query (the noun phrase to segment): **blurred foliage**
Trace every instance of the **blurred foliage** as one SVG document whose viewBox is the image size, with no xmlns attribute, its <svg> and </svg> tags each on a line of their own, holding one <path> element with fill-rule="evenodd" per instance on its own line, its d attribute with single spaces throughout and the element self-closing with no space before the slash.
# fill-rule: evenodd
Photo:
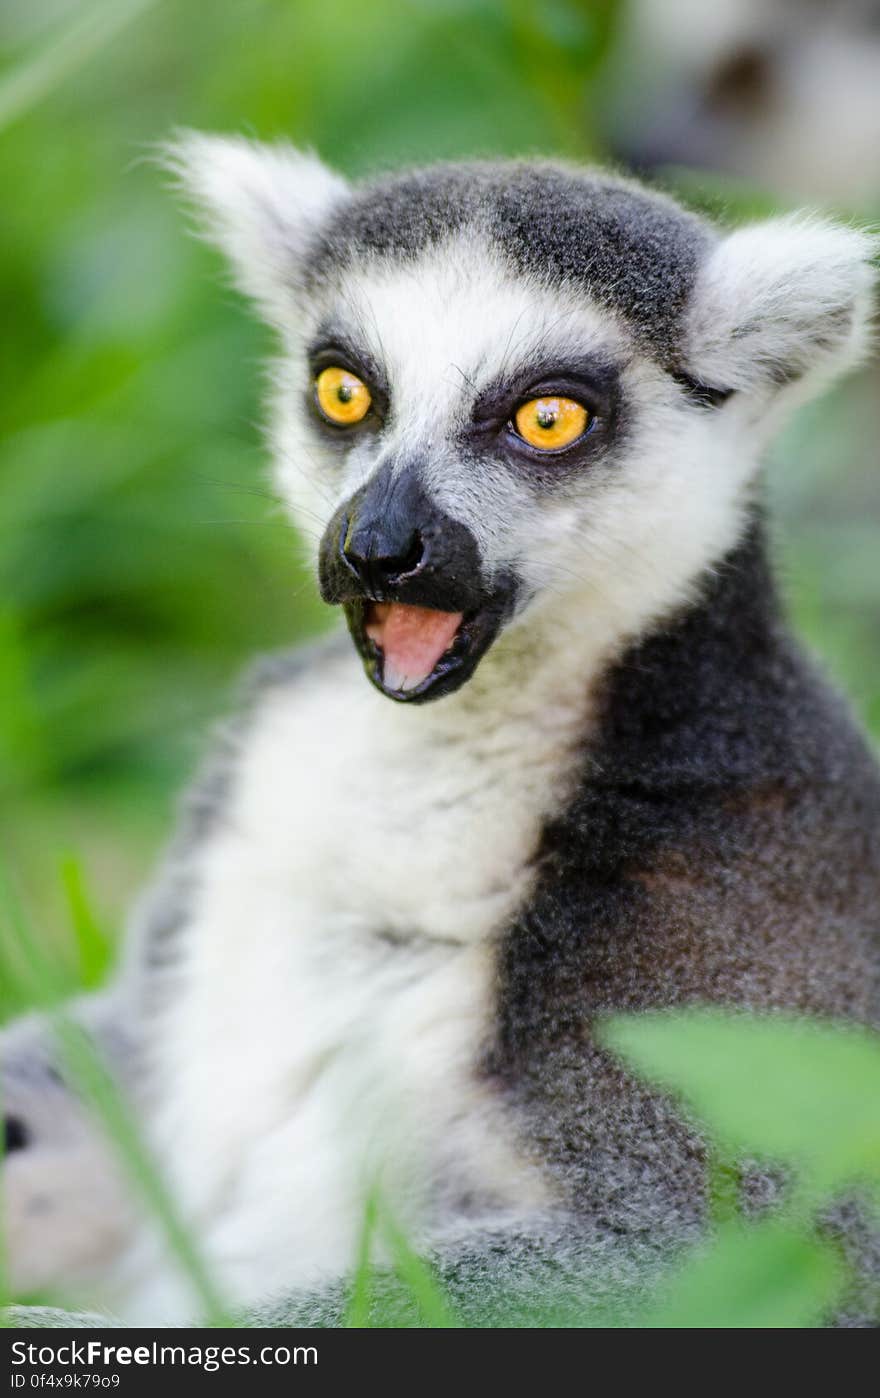
<svg viewBox="0 0 880 1398">
<path fill-rule="evenodd" d="M 348 171 L 457 153 L 539 149 L 588 152 L 587 87 L 610 39 L 614 5 L 374 0 L 367 8 L 347 1 L 244 0 L 205 8 L 191 0 L 106 0 L 86 6 L 65 0 L 8 0 L 0 13 L 0 121 L 6 121 L 0 171 L 8 192 L 0 270 L 0 338 L 8 375 L 0 422 L 0 839 L 41 922 L 60 929 L 66 901 L 58 870 L 62 851 L 73 848 L 85 862 L 103 914 L 114 922 L 169 818 L 169 799 L 204 739 L 205 721 L 225 708 L 231 678 L 253 652 L 298 640 L 326 623 L 297 545 L 268 494 L 259 430 L 262 358 L 270 341 L 224 285 L 216 259 L 186 234 L 186 220 L 145 155 L 178 124 L 241 130 L 310 142 Z"/>
<path fill-rule="evenodd" d="M 756 1017 L 713 1009 L 615 1018 L 606 1025 L 604 1039 L 636 1072 L 679 1096 L 705 1130 L 717 1158 L 733 1163 L 745 1159 L 784 1168 L 789 1181 L 782 1207 L 759 1219 L 726 1218 L 703 1245 L 670 1276 L 638 1318 L 641 1325 L 663 1327 L 801 1327 L 827 1320 L 835 1307 L 850 1305 L 861 1321 L 880 1323 L 880 1298 L 875 1275 L 867 1293 L 851 1272 L 833 1228 L 819 1226 L 831 1203 L 854 1191 L 872 1199 L 862 1227 L 876 1232 L 880 1184 L 880 1036 L 860 1028 L 799 1020 L 781 1015 Z"/>
<path fill-rule="evenodd" d="M 857 1196 L 869 1203 L 862 1216 L 865 1233 L 877 1228 L 880 1199 L 880 1036 L 862 1029 L 777 1015 L 757 1016 L 700 1010 L 613 1017 L 602 1028 L 603 1041 L 639 1075 L 680 1098 L 708 1139 L 710 1171 L 722 1160 L 734 1176 L 741 1160 L 781 1169 L 788 1183 L 780 1203 L 755 1217 L 741 1212 L 738 1199 L 724 1217 L 716 1216 L 705 1240 L 663 1271 L 626 1294 L 612 1285 L 604 1292 L 594 1264 L 583 1280 L 581 1301 L 553 1295 L 553 1283 L 524 1310 L 522 1301 L 486 1293 L 488 1323 L 517 1325 L 652 1328 L 805 1328 L 845 1316 L 849 1323 L 880 1323 L 880 1296 L 875 1278 L 860 1277 L 827 1214 L 842 1197 Z M 449 1326 L 459 1323 L 438 1279 L 408 1246 L 379 1196 L 369 1199 L 347 1320 L 351 1326 Z M 391 1270 L 372 1261 L 383 1239 Z"/>
<path fill-rule="evenodd" d="M 490 1273 L 466 1321 L 471 1326 L 622 1328 L 805 1328 L 840 1319 L 862 1326 L 880 1324 L 879 1279 L 858 1270 L 859 1249 L 880 1227 L 880 1036 L 862 1028 L 783 1015 L 751 1015 L 712 1008 L 613 1016 L 599 1026 L 600 1038 L 633 1072 L 679 1099 L 706 1141 L 710 1205 L 709 1227 L 702 1242 L 648 1274 L 642 1267 L 623 1287 L 616 1267 L 607 1276 L 592 1262 L 574 1286 L 547 1276 L 542 1290 L 509 1291 L 509 1278 L 494 1286 Z M 0 867 L 0 921 L 13 953 L 4 986 L 15 1004 L 29 1002 L 49 1013 L 61 1066 L 109 1136 L 138 1206 L 153 1218 L 173 1264 L 181 1270 L 209 1323 L 230 1324 L 230 1313 L 204 1260 L 198 1240 L 185 1225 L 144 1135 L 90 1039 L 67 1015 L 62 1004 L 78 982 L 77 969 L 60 967 L 35 933 Z M 367 1199 L 343 1323 L 351 1328 L 454 1327 L 463 1323 L 433 1266 L 416 1252 L 377 1186 Z M 784 1188 L 773 1207 L 743 1210 L 740 1170 L 743 1164 L 774 1169 Z M 848 1200 L 846 1244 L 833 1214 Z M 0 1325 L 6 1297 L 0 1237 Z M 713 1190 L 712 1177 L 734 1181 L 735 1189 Z M 80 889 L 71 901 L 81 923 L 84 897 Z M 72 867 L 67 881 L 79 890 L 82 874 Z M 94 946 L 94 928 L 88 929 L 85 951 Z M 853 1201 L 860 1210 L 853 1236 Z"/>
<path fill-rule="evenodd" d="M 606 1042 L 644 1074 L 668 1089 L 680 1091 L 727 1156 L 757 1151 L 769 1161 L 795 1161 L 804 1187 L 821 1195 L 853 1183 L 865 1173 L 880 1182 L 880 1045 L 877 1036 L 862 1028 L 828 1028 L 810 1021 L 786 1019 L 783 1015 L 753 1020 L 715 1010 L 694 1011 L 678 1017 L 661 1012 L 618 1021 L 606 1031 Z"/>
</svg>

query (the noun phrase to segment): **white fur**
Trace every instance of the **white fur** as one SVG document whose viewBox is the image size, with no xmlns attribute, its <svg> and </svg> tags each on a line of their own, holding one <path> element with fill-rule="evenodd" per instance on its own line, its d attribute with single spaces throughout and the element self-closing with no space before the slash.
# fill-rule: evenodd
<svg viewBox="0 0 880 1398">
<path fill-rule="evenodd" d="M 762 222 L 735 231 L 720 242 L 702 270 L 689 308 L 689 368 L 705 381 L 740 390 L 760 390 L 777 371 L 795 381 L 807 380 L 806 392 L 810 396 L 857 361 L 866 351 L 874 271 L 870 263 L 879 241 L 865 232 L 800 214 Z M 801 381 L 796 396 L 803 399 L 804 387 Z"/>
<path fill-rule="evenodd" d="M 201 893 L 181 947 L 170 1008 L 154 1028 L 158 1151 L 224 1285 L 238 1301 L 253 1301 L 341 1275 L 352 1263 L 365 1195 L 376 1181 L 415 1236 L 438 1236 L 459 1197 L 478 1200 L 484 1212 L 533 1209 L 543 1195 L 475 1072 L 480 1045 L 489 1033 L 492 938 L 526 894 L 541 822 L 564 801 L 589 712 L 580 666 L 589 665 L 590 631 L 572 614 L 549 640 L 559 666 L 555 674 L 513 645 L 495 655 L 496 685 L 463 691 L 431 709 L 395 708 L 366 685 L 353 652 L 325 661 L 312 678 L 268 696 L 243 754 L 240 778 L 219 833 L 198 863 Z M 174 1281 L 160 1268 L 136 1282 L 129 1314 L 152 1319 L 181 1314 Z M 497 701 L 504 669 L 507 700 Z"/>
<path fill-rule="evenodd" d="M 205 234 L 223 250 L 234 270 L 239 288 L 255 300 L 265 317 L 275 324 L 292 316 L 296 305 L 294 294 L 298 265 L 309 237 L 336 202 L 345 196 L 348 187 L 342 177 L 330 171 L 316 156 L 281 143 L 271 147 L 242 138 L 221 137 L 186 131 L 165 148 L 163 162 L 197 204 L 205 222 Z"/>
</svg>

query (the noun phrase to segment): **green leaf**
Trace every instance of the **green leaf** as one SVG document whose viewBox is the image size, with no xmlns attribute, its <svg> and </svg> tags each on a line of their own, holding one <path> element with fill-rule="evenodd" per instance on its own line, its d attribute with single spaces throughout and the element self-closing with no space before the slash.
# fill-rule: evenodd
<svg viewBox="0 0 880 1398">
<path fill-rule="evenodd" d="M 657 1299 L 634 1323 L 640 1328 L 800 1328 L 818 1324 L 829 1314 L 847 1282 L 845 1271 L 832 1248 L 787 1225 L 776 1220 L 748 1227 L 732 1223 L 719 1230 L 710 1247 L 697 1253 L 661 1289 Z"/>
<path fill-rule="evenodd" d="M 710 1131 L 725 1153 L 750 1153 L 798 1163 L 812 1188 L 826 1191 L 859 1178 L 880 1179 L 880 1038 L 869 1030 L 773 1014 L 760 1017 L 706 1009 L 675 1013 L 657 1012 L 608 1020 L 600 1033 L 604 1042 L 646 1078 L 681 1095 Z"/>
</svg>

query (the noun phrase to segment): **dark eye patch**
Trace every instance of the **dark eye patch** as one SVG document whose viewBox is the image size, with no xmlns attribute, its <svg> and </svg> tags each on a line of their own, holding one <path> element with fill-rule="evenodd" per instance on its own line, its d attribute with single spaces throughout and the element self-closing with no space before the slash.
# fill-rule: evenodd
<svg viewBox="0 0 880 1398">
<path fill-rule="evenodd" d="M 670 371 L 670 377 L 683 388 L 689 399 L 698 407 L 710 409 L 719 407 L 734 395 L 735 390 L 731 389 L 708 385 L 681 370 Z"/>
<path fill-rule="evenodd" d="M 387 416 L 389 401 L 389 386 L 382 367 L 366 349 L 336 324 L 328 323 L 318 331 L 307 350 L 307 360 L 309 368 L 309 382 L 307 386 L 307 398 L 310 409 L 314 409 L 314 381 L 325 368 L 338 367 L 351 372 L 369 388 L 372 401 L 370 411 L 361 422 L 345 429 L 344 434 L 349 440 L 354 432 L 362 428 L 374 428 Z M 334 439 L 343 436 L 339 428 L 329 424 L 319 413 L 314 412 L 315 418 Z"/>
<path fill-rule="evenodd" d="M 504 423 L 512 419 L 519 407 L 534 398 L 556 396 L 571 398 L 582 404 L 594 418 L 609 423 L 614 416 L 619 398 L 620 372 L 618 367 L 609 360 L 595 356 L 589 356 L 580 361 L 548 361 L 532 365 L 513 375 L 502 375 L 482 391 L 474 403 L 473 420 L 479 426 Z"/>
<path fill-rule="evenodd" d="M 371 390 L 378 390 L 387 396 L 388 386 L 383 370 L 368 350 L 338 327 L 328 326 L 316 334 L 307 350 L 307 359 L 313 376 L 325 368 L 335 366 L 349 370 L 368 384 Z"/>
<path fill-rule="evenodd" d="M 550 359 L 533 363 L 517 372 L 501 375 L 482 390 L 473 404 L 471 424 L 466 428 L 461 443 L 476 452 L 475 460 L 488 451 L 498 452 L 514 467 L 543 487 L 548 480 L 561 479 L 597 464 L 611 444 L 619 439 L 623 414 L 620 367 L 606 356 L 591 354 L 579 359 Z M 582 435 L 554 450 L 544 450 L 524 439 L 514 423 L 518 410 L 535 399 L 555 397 L 572 400 L 587 409 L 588 425 Z"/>
</svg>

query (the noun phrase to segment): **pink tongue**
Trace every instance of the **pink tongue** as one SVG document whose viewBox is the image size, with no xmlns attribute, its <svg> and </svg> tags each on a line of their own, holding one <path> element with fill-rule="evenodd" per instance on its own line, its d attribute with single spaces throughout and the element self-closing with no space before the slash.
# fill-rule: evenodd
<svg viewBox="0 0 880 1398">
<path fill-rule="evenodd" d="M 383 680 L 387 689 L 406 690 L 414 688 L 430 675 L 441 657 L 451 644 L 463 618 L 461 613 L 450 613 L 396 603 L 373 603 L 367 615 L 366 632 L 370 639 L 381 648 L 384 657 Z"/>
</svg>

